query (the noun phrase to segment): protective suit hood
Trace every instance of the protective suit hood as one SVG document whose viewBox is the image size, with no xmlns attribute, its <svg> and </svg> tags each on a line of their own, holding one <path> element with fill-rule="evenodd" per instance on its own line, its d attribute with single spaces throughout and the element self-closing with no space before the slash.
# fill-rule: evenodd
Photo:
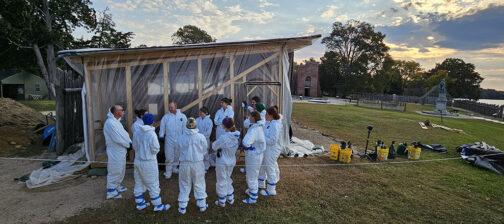
<svg viewBox="0 0 504 224">
<path fill-rule="evenodd" d="M 198 133 L 199 133 L 199 129 L 197 128 L 193 129 L 189 129 L 185 128 L 184 131 L 185 134 L 190 135 L 194 135 Z"/>
<path fill-rule="evenodd" d="M 122 118 L 116 119 L 115 116 L 109 111 L 111 110 L 108 110 L 107 117 L 110 118 L 120 121 L 121 119 Z"/>
<path fill-rule="evenodd" d="M 155 131 L 155 127 L 154 127 L 150 125 L 142 125 L 139 130 L 141 130 L 145 132 L 151 131 Z"/>
</svg>

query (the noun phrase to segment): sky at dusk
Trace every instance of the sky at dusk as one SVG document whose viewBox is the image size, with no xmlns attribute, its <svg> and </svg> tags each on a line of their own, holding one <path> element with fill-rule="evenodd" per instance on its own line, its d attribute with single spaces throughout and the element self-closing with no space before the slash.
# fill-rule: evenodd
<svg viewBox="0 0 504 224">
<path fill-rule="evenodd" d="M 345 22 L 350 19 L 368 22 L 374 26 L 376 30 L 386 34 L 385 42 L 390 48 L 390 53 L 394 59 L 414 60 L 420 63 L 424 69 L 430 69 L 448 57 L 460 58 L 475 65 L 477 70 L 485 79 L 480 86 L 504 91 L 504 0 L 360 0 L 306 1 L 284 0 L 217 0 L 213 1 L 197 0 L 190 1 L 178 0 L 95 0 L 92 6 L 97 10 L 103 10 L 108 6 L 119 31 L 131 31 L 135 33 L 132 43 L 132 48 L 142 44 L 149 46 L 161 46 L 172 45 L 171 36 L 179 27 L 190 24 L 195 25 L 205 30 L 220 42 L 302 36 L 316 34 L 328 35 L 334 22 Z M 311 57 L 318 59 L 323 56 L 326 49 L 319 40 L 313 45 L 295 53 L 295 58 L 298 62 Z M 81 31 L 75 31 L 78 37 L 87 35 Z"/>
</svg>

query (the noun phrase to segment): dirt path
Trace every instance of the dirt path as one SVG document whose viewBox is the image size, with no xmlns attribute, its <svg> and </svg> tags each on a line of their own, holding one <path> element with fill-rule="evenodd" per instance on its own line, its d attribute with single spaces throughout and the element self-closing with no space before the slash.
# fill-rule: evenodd
<svg viewBox="0 0 504 224">
<path fill-rule="evenodd" d="M 37 189 L 27 189 L 24 184 L 18 184 L 14 179 L 30 172 L 40 167 L 42 162 L 38 161 L 0 160 L 0 190 L 0 198 L 2 198 L 2 202 L 0 206 L 0 223 L 42 223 L 58 221 L 74 215 L 86 208 L 99 208 L 105 203 L 114 203 L 114 201 L 105 201 L 105 195 L 106 177 L 88 178 L 84 176 L 65 182 Z M 316 145 L 323 145 L 327 150 L 330 144 L 335 143 L 333 138 L 323 135 L 316 130 L 304 128 L 293 122 L 293 131 L 295 136 L 301 139 L 307 139 L 312 141 Z M 173 205 L 175 204 L 178 191 L 178 185 L 177 178 L 166 180 L 160 177 L 160 182 L 163 200 Z M 133 174 L 133 169 L 126 169 L 126 175 L 123 184 L 129 190 L 123 194 L 124 200 L 133 200 L 132 190 L 134 185 Z M 212 169 L 206 176 L 207 188 L 208 195 L 215 196 L 215 173 Z M 236 171 L 234 175 L 236 191 L 240 191 L 245 190 L 245 176 Z M 280 164 L 286 164 L 312 162 L 318 158 L 291 158 L 293 159 L 280 158 Z M 38 158 L 46 158 L 48 155 L 42 155 Z"/>
</svg>

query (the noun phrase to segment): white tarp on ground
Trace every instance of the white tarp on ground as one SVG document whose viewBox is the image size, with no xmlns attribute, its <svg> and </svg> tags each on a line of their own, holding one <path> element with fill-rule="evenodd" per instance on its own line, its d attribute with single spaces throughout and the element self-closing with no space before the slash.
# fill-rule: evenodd
<svg viewBox="0 0 504 224">
<path fill-rule="evenodd" d="M 26 182 L 26 186 L 31 189 L 40 187 L 59 182 L 61 179 L 71 176 L 75 172 L 79 171 L 89 166 L 89 162 L 76 162 L 77 160 L 86 156 L 84 145 L 81 143 L 78 145 L 82 148 L 76 152 L 72 154 L 61 156 L 56 159 L 61 162 L 53 166 L 46 169 L 42 168 L 35 170 L 30 174 L 29 178 Z"/>
<path fill-rule="evenodd" d="M 294 137 L 292 137 L 292 142 L 288 145 L 287 150 L 284 151 L 284 155 L 288 156 L 289 157 L 302 157 L 306 155 L 320 154 L 324 152 L 324 150 L 323 146 L 315 146 L 311 141 L 307 140 L 302 140 L 298 138 Z"/>
</svg>

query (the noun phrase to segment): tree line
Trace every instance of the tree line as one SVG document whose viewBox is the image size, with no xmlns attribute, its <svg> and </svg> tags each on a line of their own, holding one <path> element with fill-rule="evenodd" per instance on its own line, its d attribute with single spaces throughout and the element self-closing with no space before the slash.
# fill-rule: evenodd
<svg viewBox="0 0 504 224">
<path fill-rule="evenodd" d="M 331 33 L 322 39 L 322 43 L 326 46 L 327 50 L 321 60 L 319 67 L 319 78 L 322 91 L 331 96 L 346 96 L 356 92 L 365 92 L 421 96 L 445 78 L 449 94 L 455 98 L 480 99 L 480 84 L 483 80 L 480 74 L 475 71 L 475 66 L 458 58 L 447 58 L 442 62 L 436 64 L 434 68 L 427 70 L 423 69 L 418 62 L 393 59 L 389 53 L 389 48 L 384 42 L 385 34 L 374 30 L 373 26 L 368 23 L 354 20 L 350 20 L 344 24 L 340 22 L 333 23 Z"/>
</svg>

